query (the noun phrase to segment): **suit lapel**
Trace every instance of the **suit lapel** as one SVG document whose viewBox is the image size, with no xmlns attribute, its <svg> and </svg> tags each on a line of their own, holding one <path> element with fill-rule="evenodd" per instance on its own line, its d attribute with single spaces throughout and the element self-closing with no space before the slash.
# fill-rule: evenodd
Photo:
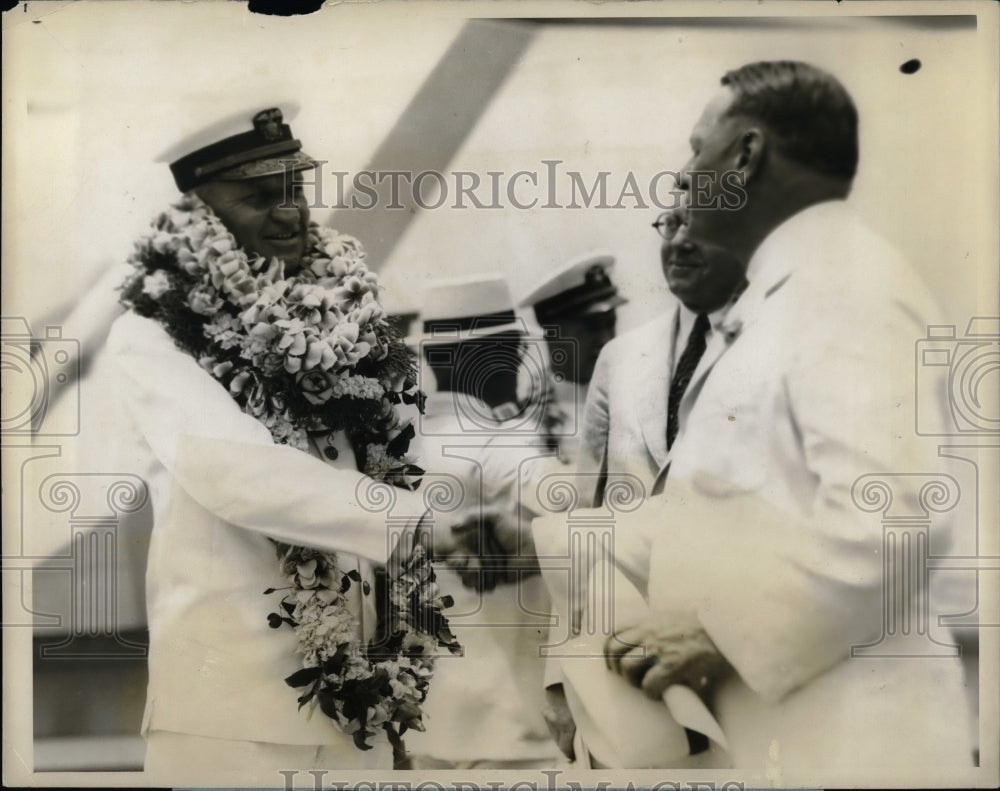
<svg viewBox="0 0 1000 791">
<path fill-rule="evenodd" d="M 778 263 L 768 267 L 760 276 L 755 284 L 751 284 L 726 314 L 720 326 L 714 332 L 684 395 L 679 408 L 679 420 L 683 425 L 706 380 L 714 365 L 722 355 L 735 341 L 744 329 L 755 322 L 764 307 L 766 300 L 782 288 L 791 276 L 789 265 L 786 260 L 779 259 Z"/>
<path fill-rule="evenodd" d="M 750 282 L 742 294 L 727 312 L 720 326 L 713 334 L 679 405 L 679 420 L 683 427 L 701 391 L 709 374 L 719 359 L 747 327 L 755 322 L 764 308 L 765 302 L 786 284 L 800 262 L 802 254 L 796 254 L 797 246 L 789 248 L 785 245 L 790 231 L 787 225 L 782 225 L 780 233 L 774 232 L 767 238 L 754 255 L 748 267 L 747 276 Z M 799 217 L 787 222 L 794 223 L 791 239 L 796 239 L 795 233 L 808 238 L 808 234 L 802 232 L 803 222 L 802 217 L 810 217 L 808 210 Z"/>
<path fill-rule="evenodd" d="M 658 326 L 656 332 L 647 334 L 645 346 L 639 357 L 639 366 L 636 372 L 637 380 L 635 408 L 635 417 L 640 426 L 645 443 L 652 458 L 661 466 L 666 462 L 668 455 L 666 439 L 668 404 L 673 352 L 679 324 L 679 309 L 675 307 L 667 324 Z"/>
</svg>

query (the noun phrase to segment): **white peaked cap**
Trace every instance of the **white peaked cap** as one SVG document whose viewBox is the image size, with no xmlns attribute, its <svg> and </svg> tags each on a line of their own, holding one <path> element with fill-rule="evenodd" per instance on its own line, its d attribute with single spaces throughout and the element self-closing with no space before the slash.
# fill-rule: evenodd
<svg viewBox="0 0 1000 791">
<path fill-rule="evenodd" d="M 453 278 L 431 280 L 422 294 L 420 318 L 424 331 L 405 339 L 409 345 L 451 343 L 508 331 L 526 332 L 524 322 L 516 316 L 507 280 L 502 276 L 483 273 Z"/>
<path fill-rule="evenodd" d="M 564 265 L 543 275 L 519 301 L 521 307 L 533 307 L 540 322 L 561 315 L 581 315 L 606 311 L 625 303 L 610 280 L 609 274 L 615 263 L 615 255 L 605 251 L 595 251 L 573 258 Z"/>
</svg>

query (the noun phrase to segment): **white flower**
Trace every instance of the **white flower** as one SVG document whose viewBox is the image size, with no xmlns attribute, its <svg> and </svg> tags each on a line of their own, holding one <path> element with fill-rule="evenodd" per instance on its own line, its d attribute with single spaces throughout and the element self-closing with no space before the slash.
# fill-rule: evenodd
<svg viewBox="0 0 1000 791">
<path fill-rule="evenodd" d="M 335 601 L 340 596 L 339 592 L 329 587 L 317 591 L 316 597 L 323 605 L 328 605 Z M 325 620 L 331 622 L 336 619 L 338 626 L 342 618 L 337 614 L 328 612 L 324 617 Z"/>
<path fill-rule="evenodd" d="M 337 361 L 337 355 L 326 339 L 316 339 L 309 342 L 307 352 L 305 358 L 305 366 L 308 371 L 317 367 L 324 371 L 329 371 Z"/>
<path fill-rule="evenodd" d="M 354 310 L 348 315 L 348 319 L 361 327 L 363 327 L 382 318 L 384 314 L 383 310 L 380 304 L 373 299 L 360 307 Z"/>
<path fill-rule="evenodd" d="M 231 394 L 238 395 L 242 393 L 248 383 L 251 381 L 252 377 L 250 373 L 246 371 L 241 371 L 234 376 L 229 385 L 229 390 Z"/>
<path fill-rule="evenodd" d="M 332 261 L 327 258 L 317 258 L 310 263 L 309 268 L 312 273 L 318 278 L 324 281 L 329 278 L 337 280 L 343 276 L 345 269 L 341 266 L 341 272 L 331 271 L 335 269 Z"/>
<path fill-rule="evenodd" d="M 281 282 L 285 280 L 285 268 L 284 260 L 273 256 L 268 262 L 265 270 L 261 271 L 258 280 L 262 287 L 270 283 Z"/>
<path fill-rule="evenodd" d="M 153 299 L 158 299 L 170 290 L 170 281 L 166 271 L 159 269 L 152 274 L 144 277 L 142 291 Z"/>
<path fill-rule="evenodd" d="M 358 341 L 359 334 L 359 327 L 356 322 L 344 321 L 337 325 L 332 334 L 342 348 L 346 349 Z"/>
<path fill-rule="evenodd" d="M 211 316 L 218 312 L 222 305 L 222 301 L 213 290 L 202 288 L 195 288 L 189 292 L 187 302 L 190 308 L 196 313 L 202 315 Z"/>
<path fill-rule="evenodd" d="M 213 235 L 212 225 L 206 215 L 194 221 L 185 230 L 186 236 L 192 251 L 199 250 L 202 248 L 206 239 Z"/>
<path fill-rule="evenodd" d="M 160 254 L 166 254 L 170 252 L 175 252 L 179 246 L 181 241 L 175 234 L 168 233 L 164 231 L 159 231 L 152 236 L 151 243 L 152 249 Z"/>
<path fill-rule="evenodd" d="M 240 251 L 232 248 L 231 238 L 218 237 L 209 244 L 205 255 L 213 286 L 232 298 L 241 305 L 246 297 L 252 304 L 256 300 L 258 289 L 245 255 Z"/>
<path fill-rule="evenodd" d="M 242 337 L 238 320 L 226 313 L 217 313 L 213 319 L 204 325 L 204 334 L 222 349 L 232 349 L 242 345 Z"/>
<path fill-rule="evenodd" d="M 362 399 L 374 399 L 381 398 L 385 391 L 382 385 L 378 380 L 368 377 L 353 375 L 340 375 L 333 383 L 333 393 L 335 397 L 350 397 Z"/>
<path fill-rule="evenodd" d="M 296 571 L 305 588 L 315 587 L 316 582 L 315 573 L 317 565 L 316 559 L 312 558 L 297 565 Z M 306 584 L 307 579 L 312 584 Z"/>
<path fill-rule="evenodd" d="M 348 247 L 345 243 L 346 237 L 336 237 L 329 240 L 323 245 L 322 250 L 329 259 L 334 260 L 343 255 L 348 251 Z"/>
<path fill-rule="evenodd" d="M 365 279 L 355 276 L 351 276 L 346 280 L 342 286 L 334 289 L 334 293 L 343 310 L 349 310 L 362 304 L 365 298 L 370 292 L 372 288 L 372 284 Z"/>
<path fill-rule="evenodd" d="M 178 252 L 178 264 L 183 270 L 189 274 L 196 274 L 204 268 L 202 263 L 194 254 L 191 250 L 181 248 Z"/>
</svg>

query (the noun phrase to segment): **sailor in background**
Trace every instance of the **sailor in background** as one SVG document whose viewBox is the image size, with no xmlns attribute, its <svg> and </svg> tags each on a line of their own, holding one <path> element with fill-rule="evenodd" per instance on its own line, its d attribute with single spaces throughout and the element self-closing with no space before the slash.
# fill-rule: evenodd
<svg viewBox="0 0 1000 791">
<path fill-rule="evenodd" d="M 580 428 L 589 385 L 600 351 L 615 335 L 617 317 L 616 308 L 627 302 L 619 293 L 608 275 L 616 260 L 610 253 L 599 252 L 586 254 L 573 259 L 553 272 L 547 273 L 519 302 L 520 307 L 532 307 L 537 323 L 543 328 L 548 354 L 549 382 L 554 398 L 554 412 L 559 413 L 563 424 L 553 432 L 559 436 L 561 457 L 568 461 L 575 461 Z"/>
<path fill-rule="evenodd" d="M 436 486 L 435 476 L 452 474 L 464 481 L 477 478 L 482 485 L 466 491 L 462 507 L 471 534 L 482 532 L 483 554 L 502 562 L 503 568 L 478 563 L 479 542 L 470 543 L 468 565 L 451 558 L 438 569 L 438 583 L 455 598 L 447 617 L 465 655 L 443 658 L 435 671 L 435 686 L 424 705 L 426 733 L 406 733 L 411 769 L 470 768 L 515 769 L 553 766 L 558 753 L 541 716 L 543 664 L 539 648 L 547 642 L 550 602 L 532 555 L 529 569 L 519 569 L 516 557 L 504 558 L 513 548 L 492 545 L 491 521 L 499 520 L 528 524 L 534 514 L 524 510 L 520 494 L 526 480 L 558 463 L 542 430 L 538 403 L 521 404 L 516 396 L 527 335 L 525 323 L 516 316 L 506 279 L 495 275 L 475 274 L 457 278 L 431 280 L 422 298 L 421 333 L 410 336 L 406 343 L 424 359 L 426 373 L 420 386 L 429 394 L 414 444 L 422 466 L 430 471 L 424 485 L 428 492 Z"/>
</svg>

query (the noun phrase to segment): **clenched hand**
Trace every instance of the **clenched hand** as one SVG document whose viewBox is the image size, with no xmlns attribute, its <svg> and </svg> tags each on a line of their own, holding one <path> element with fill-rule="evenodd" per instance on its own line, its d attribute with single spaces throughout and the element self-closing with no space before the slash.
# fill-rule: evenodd
<svg viewBox="0 0 1000 791">
<path fill-rule="evenodd" d="M 618 628 L 606 641 L 605 650 L 608 667 L 642 690 L 650 698 L 659 699 L 668 686 L 679 684 L 688 686 L 706 700 L 718 681 L 732 672 L 732 668 L 716 647 L 695 617 L 689 613 L 658 611 L 650 614 L 639 621 Z"/>
</svg>

